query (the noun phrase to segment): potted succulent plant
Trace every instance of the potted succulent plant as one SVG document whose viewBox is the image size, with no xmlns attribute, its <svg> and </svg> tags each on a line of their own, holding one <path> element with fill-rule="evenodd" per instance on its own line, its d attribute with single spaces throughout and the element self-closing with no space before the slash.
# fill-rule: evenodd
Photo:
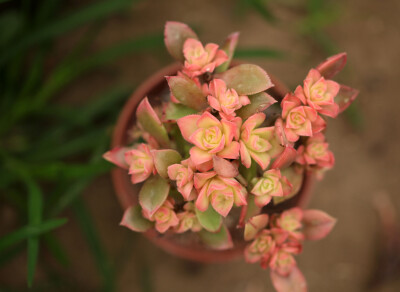
<svg viewBox="0 0 400 292">
<path fill-rule="evenodd" d="M 318 240 L 326 236 L 334 226 L 336 220 L 322 211 L 303 209 L 307 200 L 311 183 L 314 177 L 322 178 L 324 172 L 334 166 L 334 157 L 325 140 L 326 117 L 334 118 L 356 98 L 358 91 L 330 80 L 345 66 L 346 53 L 335 55 L 309 71 L 303 83 L 291 92 L 278 80 L 256 65 L 232 61 L 239 34 L 232 33 L 221 47 L 212 43 L 203 46 L 194 32 L 185 23 L 167 22 L 165 29 L 165 44 L 171 55 L 180 62 L 163 69 L 148 80 L 134 93 L 124 108 L 115 128 L 112 150 L 104 154 L 104 158 L 120 167 L 113 171 L 113 179 L 118 197 L 125 211 L 121 224 L 134 231 L 144 232 L 147 237 L 169 252 L 188 259 L 208 262 L 223 261 L 242 255 L 251 263 L 259 262 L 263 268 L 269 268 L 273 284 L 278 291 L 307 291 L 303 275 L 297 267 L 294 256 L 301 252 L 304 240 Z"/>
</svg>

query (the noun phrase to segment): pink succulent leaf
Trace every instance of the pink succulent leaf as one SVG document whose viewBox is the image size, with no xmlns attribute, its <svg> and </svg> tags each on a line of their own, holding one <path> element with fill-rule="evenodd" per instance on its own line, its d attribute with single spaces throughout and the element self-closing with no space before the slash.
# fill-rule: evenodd
<svg viewBox="0 0 400 292">
<path fill-rule="evenodd" d="M 269 216 L 266 214 L 262 214 L 253 217 L 249 219 L 247 223 L 245 225 L 244 235 L 244 239 L 247 241 L 254 239 L 260 230 L 264 229 L 267 225 L 269 220 Z"/>
<path fill-rule="evenodd" d="M 169 139 L 168 134 L 164 126 L 161 122 L 159 118 L 150 104 L 147 97 L 145 97 L 138 106 L 136 111 L 136 115 L 137 121 L 140 127 L 146 132 L 156 139 L 159 144 L 164 147 L 168 147 L 170 142 Z"/>
<path fill-rule="evenodd" d="M 221 215 L 216 212 L 212 206 L 210 206 L 203 212 L 199 210 L 196 205 L 195 213 L 200 224 L 204 229 L 210 232 L 214 232 L 218 231 L 221 227 L 222 223 L 222 219 Z"/>
<path fill-rule="evenodd" d="M 165 233 L 169 229 L 175 227 L 179 224 L 179 220 L 174 210 L 174 201 L 172 198 L 168 198 L 153 214 L 144 209 L 142 211 L 143 216 L 151 221 L 155 222 L 155 229 L 161 233 Z"/>
<path fill-rule="evenodd" d="M 156 170 L 154 166 L 154 161 L 150 151 L 150 147 L 146 144 L 142 143 L 135 148 L 125 152 L 125 160 L 129 166 L 129 173 L 131 176 L 131 180 L 133 184 L 142 182 L 148 178 L 153 174 L 156 174 Z"/>
<path fill-rule="evenodd" d="M 219 231 L 213 233 L 203 229 L 198 233 L 202 241 L 209 247 L 216 250 L 225 250 L 233 248 L 233 244 L 232 239 L 230 233 L 228 229 L 225 225 L 221 225 L 223 226 L 219 229 Z"/>
<path fill-rule="evenodd" d="M 281 170 L 281 172 L 282 176 L 286 177 L 292 186 L 290 191 L 287 196 L 281 197 L 275 197 L 273 198 L 274 202 L 275 205 L 281 203 L 297 194 L 300 189 L 302 185 L 304 176 L 304 171 L 303 173 L 304 168 L 296 164 L 292 164 L 291 166 Z"/>
<path fill-rule="evenodd" d="M 142 212 L 140 206 L 136 205 L 132 206 L 125 210 L 122 220 L 120 223 L 121 226 L 124 226 L 134 231 L 139 232 L 144 232 L 151 228 L 153 225 L 153 223 L 143 217 Z"/>
<path fill-rule="evenodd" d="M 204 110 L 207 106 L 207 102 L 206 97 L 203 92 L 201 88 L 196 84 L 196 82 L 189 78 L 184 76 L 170 76 L 166 78 L 171 91 L 175 98 L 181 102 L 182 104 L 198 111 Z"/>
<path fill-rule="evenodd" d="M 305 100 L 307 104 L 321 114 L 323 114 L 332 117 L 336 117 L 339 109 L 337 104 L 335 102 L 335 98 L 338 93 L 340 88 L 339 84 L 331 80 L 325 80 L 317 70 L 311 69 L 308 74 L 304 82 L 304 89 L 298 86 L 295 91 L 295 95 L 303 101 Z"/>
<path fill-rule="evenodd" d="M 207 44 L 204 48 L 199 40 L 189 38 L 185 42 L 183 46 L 183 52 L 185 59 L 183 73 L 190 77 L 195 77 L 203 74 L 207 72 L 212 73 L 216 67 L 228 60 L 228 56 L 224 51 L 219 49 L 218 45 L 211 43 Z"/>
<path fill-rule="evenodd" d="M 241 108 L 236 112 L 238 116 L 242 118 L 244 120 L 248 118 L 254 114 L 259 112 L 263 112 L 265 110 L 273 104 L 277 102 L 273 97 L 268 94 L 264 92 L 261 92 L 248 96 L 249 100 L 249 104 L 246 105 Z"/>
<path fill-rule="evenodd" d="M 242 64 L 229 69 L 215 77 L 224 80 L 228 88 L 234 88 L 239 95 L 245 95 L 249 96 L 266 90 L 272 87 L 273 85 L 267 73 L 260 67 L 256 65 L 250 64 Z"/>
<path fill-rule="evenodd" d="M 213 166 L 218 175 L 225 177 L 231 178 L 235 177 L 240 174 L 239 173 L 238 168 L 236 167 L 230 162 L 229 161 L 217 156 L 213 156 Z"/>
<path fill-rule="evenodd" d="M 284 230 L 289 232 L 289 233 L 298 231 L 302 226 L 303 212 L 300 208 L 296 207 L 291 209 L 290 209 L 283 212 L 276 221 L 276 225 Z"/>
<path fill-rule="evenodd" d="M 276 155 L 276 147 L 274 131 L 274 127 L 256 128 L 262 124 L 265 118 L 265 113 L 257 113 L 248 118 L 243 124 L 241 128 L 240 141 L 240 152 L 243 165 L 248 168 L 251 166 L 251 158 L 255 160 L 259 164 L 262 169 L 266 169 L 270 163 L 272 151 Z"/>
<path fill-rule="evenodd" d="M 243 106 L 251 103 L 248 97 L 244 95 L 240 95 L 233 89 L 228 89 L 224 81 L 220 79 L 213 79 L 210 83 L 209 88 L 209 92 L 208 101 L 211 107 L 218 111 L 222 112 L 225 117 L 233 117 L 237 114 L 234 112 Z"/>
<path fill-rule="evenodd" d="M 274 253 L 276 247 L 276 243 L 271 234 L 269 230 L 265 229 L 256 235 L 255 239 L 248 245 L 246 247 L 244 253 L 245 258 L 246 262 L 253 263 L 260 261 L 263 265 L 269 261 Z"/>
<path fill-rule="evenodd" d="M 295 266 L 287 276 L 283 276 L 273 270 L 270 270 L 270 275 L 273 285 L 277 292 L 307 292 L 307 284 L 305 280 L 304 276 L 297 266 Z"/>
<path fill-rule="evenodd" d="M 149 213 L 149 216 L 152 216 L 164 203 L 167 198 L 168 194 L 169 194 L 170 186 L 167 181 L 159 176 L 155 176 L 145 181 L 139 193 L 139 203 L 143 210 Z"/>
<path fill-rule="evenodd" d="M 343 69 L 347 61 L 347 53 L 343 52 L 330 57 L 316 67 L 316 69 L 320 72 L 323 77 L 327 79 L 331 79 Z"/>
<path fill-rule="evenodd" d="M 349 87 L 345 85 L 340 85 L 340 89 L 339 92 L 335 98 L 335 102 L 338 104 L 339 108 L 339 113 L 343 112 L 343 111 L 349 107 L 359 94 L 359 90 Z"/>
<path fill-rule="evenodd" d="M 187 116 L 180 119 L 177 122 L 183 136 L 186 140 L 195 145 L 190 151 L 191 159 L 196 166 L 202 164 L 210 162 L 212 167 L 212 157 L 216 155 L 223 158 L 230 159 L 237 159 L 239 155 L 239 143 L 235 141 L 232 141 L 237 132 L 237 125 L 233 122 L 224 120 L 220 121 L 208 112 L 204 112 L 201 116 L 193 115 Z"/>
<path fill-rule="evenodd" d="M 231 61 L 234 55 L 235 50 L 237 45 L 240 33 L 239 32 L 235 32 L 231 34 L 230 34 L 225 41 L 225 42 L 221 47 L 222 50 L 227 54 L 228 58 L 228 60 L 220 65 L 216 68 L 216 72 L 219 73 L 226 71 L 229 67 Z"/>
<path fill-rule="evenodd" d="M 329 145 L 325 141 L 325 136 L 321 133 L 317 133 L 312 137 L 308 139 L 305 144 L 300 146 L 297 151 L 296 162 L 306 166 L 310 169 L 315 170 L 327 170 L 332 168 L 335 162 L 334 155 L 329 149 Z"/>
<path fill-rule="evenodd" d="M 163 178 L 168 178 L 168 167 L 173 164 L 179 163 L 182 159 L 181 155 L 176 151 L 171 149 L 164 149 L 162 150 L 152 150 L 151 152 L 154 160 L 154 164 L 158 174 Z"/>
<path fill-rule="evenodd" d="M 300 99 L 293 95 L 289 94 L 283 99 L 281 106 L 282 106 L 282 116 L 284 120 L 285 124 L 284 132 L 289 142 L 296 142 L 300 136 L 311 136 L 316 133 L 321 132 L 326 126 L 325 122 L 318 114 L 316 110 L 311 107 L 307 106 L 302 106 L 298 104 L 302 104 L 301 103 Z"/>
<path fill-rule="evenodd" d="M 233 193 L 231 192 L 215 192 L 211 197 L 211 204 L 215 211 L 221 215 L 221 216 L 226 217 L 232 208 L 233 206 L 234 200 Z"/>
<path fill-rule="evenodd" d="M 295 160 L 297 156 L 297 152 L 293 147 L 289 146 L 285 147 L 283 152 L 277 157 L 271 165 L 271 168 L 282 169 L 283 169 L 291 165 Z"/>
<path fill-rule="evenodd" d="M 275 123 L 275 134 L 277 137 L 280 143 L 280 145 L 284 146 L 288 146 L 290 144 L 285 134 L 284 128 L 284 124 L 282 118 L 278 118 Z"/>
<path fill-rule="evenodd" d="M 182 104 L 177 104 L 172 102 L 168 102 L 165 108 L 165 119 L 168 121 L 175 121 L 183 117 L 197 113 L 197 111 L 193 109 Z"/>
<path fill-rule="evenodd" d="M 274 251 L 274 253 L 269 263 L 270 268 L 275 272 L 284 277 L 287 277 L 296 266 L 296 262 L 291 251 L 290 250 L 286 250 L 284 245 L 282 245 Z"/>
<path fill-rule="evenodd" d="M 188 115 L 177 120 L 178 127 L 180 128 L 181 133 L 183 137 L 186 141 L 189 141 L 189 137 L 198 129 L 197 123 L 199 119 L 202 116 L 198 115 Z"/>
<path fill-rule="evenodd" d="M 256 196 L 255 202 L 258 207 L 262 207 L 266 205 L 271 201 L 272 197 L 277 197 L 275 196 L 281 197 L 285 196 L 289 193 L 287 192 L 285 187 L 291 188 L 291 184 L 288 182 L 286 178 L 281 176 L 281 172 L 277 169 L 271 169 L 263 173 L 263 177 L 255 179 L 255 184 L 251 192 Z"/>
<path fill-rule="evenodd" d="M 170 54 L 176 59 L 180 61 L 184 61 L 183 48 L 184 43 L 188 38 L 197 39 L 197 35 L 185 24 L 180 22 L 168 21 L 165 26 L 164 35 L 164 41 L 167 49 Z"/>
<path fill-rule="evenodd" d="M 131 150 L 134 147 L 116 147 L 111 150 L 103 154 L 103 158 L 108 161 L 122 168 L 127 169 L 129 168 L 129 164 L 126 162 L 125 157 L 125 153 Z"/>
<path fill-rule="evenodd" d="M 175 180 L 177 185 L 177 189 L 187 201 L 192 200 L 196 198 L 196 194 L 193 189 L 194 181 L 194 168 L 191 164 L 190 159 L 187 160 L 183 161 L 182 160 L 181 164 L 173 164 L 168 167 L 168 175 L 171 180 Z"/>
<path fill-rule="evenodd" d="M 303 232 L 307 240 L 319 240 L 327 236 L 332 230 L 336 223 L 336 219 L 330 216 L 326 213 L 322 211 L 316 210 L 305 210 L 304 212 L 303 223 L 304 227 Z"/>
<path fill-rule="evenodd" d="M 194 204 L 189 202 L 184 205 L 184 210 L 186 211 L 177 214 L 177 216 L 179 220 L 179 225 L 175 227 L 175 232 L 177 233 L 181 233 L 185 232 L 189 230 L 193 232 L 199 232 L 202 228 L 194 212 Z"/>
</svg>

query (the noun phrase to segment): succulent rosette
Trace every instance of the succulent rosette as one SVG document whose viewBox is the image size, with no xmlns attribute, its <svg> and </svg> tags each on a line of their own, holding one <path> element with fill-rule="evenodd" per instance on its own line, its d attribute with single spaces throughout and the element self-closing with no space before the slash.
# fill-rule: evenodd
<svg viewBox="0 0 400 292">
<path fill-rule="evenodd" d="M 165 29 L 165 42 L 168 52 L 183 65 L 176 73 L 166 77 L 169 93 L 161 89 L 159 98 L 154 99 L 143 96 L 132 119 L 135 123 L 129 133 L 130 145 L 120 145 L 104 154 L 104 158 L 125 170 L 130 179 L 140 190 L 137 196 L 132 194 L 134 204 L 125 210 L 121 225 L 139 233 L 154 229 L 159 233 L 168 234 L 167 238 L 172 241 L 178 235 L 195 248 L 201 244 L 210 249 L 222 250 L 242 246 L 243 240 L 248 243 L 244 250 L 245 260 L 251 263 L 258 263 L 264 268 L 269 268 L 272 282 L 277 291 L 288 292 L 290 287 L 297 287 L 297 291 L 306 291 L 306 282 L 296 263 L 295 256 L 301 253 L 305 240 L 319 240 L 327 236 L 335 224 L 335 219 L 321 211 L 300 209 L 292 198 L 300 194 L 305 175 L 320 174 L 334 165 L 334 157 L 327 144 L 323 133 L 326 128 L 325 116 L 335 117 L 350 105 L 359 91 L 331 80 L 343 67 L 346 61 L 346 53 L 333 56 L 310 71 L 301 85 L 293 92 L 278 93 L 270 90 L 274 85 L 266 71 L 257 65 L 231 63 L 239 35 L 232 33 L 221 46 L 212 43 L 203 45 L 194 31 L 184 24 L 177 22 L 167 22 Z M 240 230 L 245 234 L 242 241 L 237 235 Z M 285 202 L 285 210 L 276 206 Z"/>
</svg>

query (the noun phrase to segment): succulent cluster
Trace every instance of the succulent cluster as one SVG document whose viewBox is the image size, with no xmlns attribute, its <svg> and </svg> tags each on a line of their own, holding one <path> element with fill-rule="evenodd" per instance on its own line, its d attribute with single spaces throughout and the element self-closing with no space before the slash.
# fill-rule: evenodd
<svg viewBox="0 0 400 292">
<path fill-rule="evenodd" d="M 145 96 L 136 109 L 135 141 L 131 147 L 123 145 L 106 153 L 104 158 L 122 168 L 127 169 L 133 184 L 142 183 L 138 198 L 139 204 L 131 207 L 126 210 L 121 224 L 135 231 L 142 232 L 154 227 L 159 233 L 182 233 L 190 231 L 204 241 L 211 249 L 232 249 L 233 243 L 230 233 L 235 228 L 244 229 L 244 240 L 249 242 L 244 252 L 246 260 L 251 263 L 258 262 L 265 268 L 270 267 L 272 281 L 277 291 L 306 291 L 306 286 L 303 276 L 297 267 L 293 255 L 300 253 L 304 239 L 316 240 L 325 237 L 334 226 L 335 220 L 324 212 L 315 210 L 305 210 L 295 207 L 281 213 L 267 214 L 269 206 L 277 205 L 295 196 L 300 190 L 306 173 L 314 172 L 320 177 L 334 165 L 334 157 L 325 140 L 326 117 L 336 117 L 357 97 L 358 91 L 330 79 L 343 68 L 346 62 L 346 53 L 333 56 L 309 72 L 303 83 L 285 97 L 271 96 L 266 91 L 274 86 L 268 74 L 261 67 L 251 64 L 230 65 L 240 34 L 232 33 L 221 47 L 212 43 L 203 46 L 196 35 L 187 25 L 176 22 L 167 22 L 165 29 L 165 44 L 171 55 L 183 63 L 182 69 L 174 76 L 166 77 L 170 90 L 170 100 L 154 108 Z M 237 221 L 233 224 L 226 224 L 229 216 Z"/>
</svg>

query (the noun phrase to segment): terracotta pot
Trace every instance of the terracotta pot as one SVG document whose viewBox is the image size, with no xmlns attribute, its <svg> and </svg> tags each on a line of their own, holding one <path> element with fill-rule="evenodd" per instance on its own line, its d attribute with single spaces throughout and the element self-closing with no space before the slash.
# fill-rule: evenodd
<svg viewBox="0 0 400 292">
<path fill-rule="evenodd" d="M 135 113 L 137 105 L 145 96 L 149 97 L 150 102 L 154 101 L 158 94 L 166 90 L 168 87 L 165 76 L 175 75 L 182 65 L 177 63 L 166 67 L 156 73 L 149 78 L 134 92 L 125 105 L 119 117 L 113 134 L 112 143 L 112 147 L 123 146 L 127 145 L 129 141 L 128 131 L 135 122 Z M 234 259 L 242 256 L 245 242 L 241 240 L 236 241 L 233 249 L 220 251 L 209 249 L 202 245 L 186 244 L 174 240 L 174 234 L 161 235 L 154 230 L 150 230 L 144 234 L 148 239 L 161 248 L 174 255 L 186 259 L 201 262 L 222 262 Z M 124 210 L 130 206 L 137 203 L 137 195 L 139 191 L 139 187 L 132 184 L 126 170 L 116 168 L 112 170 L 112 178 L 117 197 L 121 205 Z M 278 211 L 295 206 L 303 207 L 307 204 L 313 182 L 313 177 L 310 173 L 306 173 L 304 179 L 302 187 L 297 195 L 274 208 Z M 273 96 L 277 98 L 282 98 L 289 91 L 286 86 L 274 77 L 270 75 L 271 79 L 275 86 L 267 91 Z"/>
</svg>

